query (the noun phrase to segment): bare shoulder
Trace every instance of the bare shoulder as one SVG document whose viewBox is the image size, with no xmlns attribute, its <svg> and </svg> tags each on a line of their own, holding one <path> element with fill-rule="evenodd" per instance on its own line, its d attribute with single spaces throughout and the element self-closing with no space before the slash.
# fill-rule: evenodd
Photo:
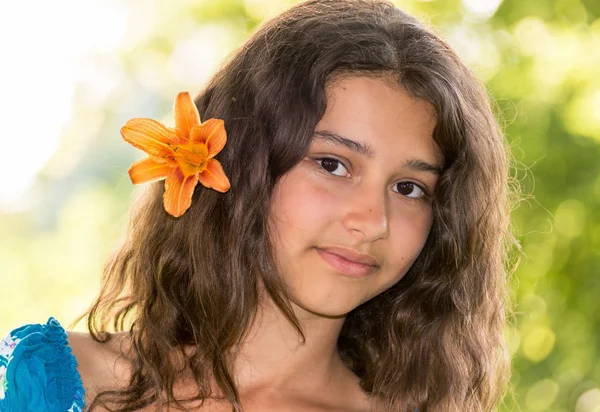
<svg viewBox="0 0 600 412">
<path fill-rule="evenodd" d="M 112 334 L 112 339 L 105 343 L 96 342 L 89 333 L 67 331 L 68 339 L 74 356 L 78 364 L 77 368 L 86 392 L 86 404 L 101 390 L 109 388 L 120 387 L 127 384 L 131 368 L 130 363 L 126 355 L 129 351 L 129 344 L 126 333 Z"/>
<path fill-rule="evenodd" d="M 375 410 L 375 403 L 372 398 L 360 385 L 360 378 L 348 369 L 345 369 L 342 375 L 337 381 L 338 383 L 331 392 L 336 394 L 337 402 L 337 407 L 331 409 L 340 410 L 352 412 L 371 412 Z"/>
</svg>

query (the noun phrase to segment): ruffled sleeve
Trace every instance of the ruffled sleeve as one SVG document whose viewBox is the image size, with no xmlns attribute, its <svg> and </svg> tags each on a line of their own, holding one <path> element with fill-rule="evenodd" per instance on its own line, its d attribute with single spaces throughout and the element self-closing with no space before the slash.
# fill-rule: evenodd
<svg viewBox="0 0 600 412">
<path fill-rule="evenodd" d="M 56 319 L 51 317 L 46 324 L 33 324 L 25 325 L 12 331 L 0 343 L 0 412 L 23 412 L 27 411 L 46 412 L 75 412 L 82 411 L 84 406 L 84 390 L 80 376 L 77 370 L 77 363 L 67 339 L 67 333 Z"/>
</svg>

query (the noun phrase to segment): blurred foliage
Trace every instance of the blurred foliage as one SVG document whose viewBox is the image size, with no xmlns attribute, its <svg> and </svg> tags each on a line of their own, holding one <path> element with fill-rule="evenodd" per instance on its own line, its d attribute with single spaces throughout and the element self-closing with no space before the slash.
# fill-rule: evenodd
<svg viewBox="0 0 600 412">
<path fill-rule="evenodd" d="M 600 101 L 600 2 L 593 0 L 506 0 L 498 6 L 492 1 L 397 1 L 399 6 L 433 24 L 483 80 L 497 103 L 498 113 L 515 156 L 514 178 L 518 180 L 526 197 L 514 208 L 514 230 L 524 250 L 520 265 L 512 280 L 516 316 L 506 335 L 514 359 L 513 392 L 506 397 L 502 411 L 600 412 Z M 97 293 L 102 267 L 123 236 L 134 190 L 127 175 L 128 166 L 142 154 L 120 140 L 119 128 L 130 117 L 154 117 L 169 123 L 172 99 L 179 90 L 196 91 L 230 52 L 240 45 L 262 20 L 295 3 L 291 0 L 181 0 L 165 2 L 121 1 L 128 12 L 126 32 L 118 49 L 90 57 L 76 90 L 71 119 L 62 132 L 62 145 L 40 174 L 30 191 L 33 206 L 19 213 L 0 213 L 0 273 L 1 279 L 0 330 L 5 331 L 24 323 L 43 322 L 52 314 L 66 325 L 85 309 Z"/>
</svg>

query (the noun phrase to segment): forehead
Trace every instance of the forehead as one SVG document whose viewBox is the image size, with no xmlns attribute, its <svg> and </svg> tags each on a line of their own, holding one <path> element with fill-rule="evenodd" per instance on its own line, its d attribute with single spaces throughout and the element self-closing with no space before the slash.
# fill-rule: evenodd
<svg viewBox="0 0 600 412">
<path fill-rule="evenodd" d="M 423 100 L 414 98 L 400 85 L 388 78 L 360 76 L 345 76 L 330 83 L 326 89 L 327 99 L 327 109 L 316 130 L 325 130 L 334 132 L 369 145 L 380 159 L 385 157 L 394 158 L 406 156 L 415 156 L 431 163 L 443 164 L 441 151 L 433 139 L 433 132 L 436 123 L 435 110 L 431 104 Z"/>
</svg>

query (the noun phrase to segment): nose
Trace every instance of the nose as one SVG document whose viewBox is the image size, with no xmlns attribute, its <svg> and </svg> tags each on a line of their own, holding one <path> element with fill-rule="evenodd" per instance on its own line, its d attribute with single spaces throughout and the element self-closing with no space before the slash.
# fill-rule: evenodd
<svg viewBox="0 0 600 412">
<path fill-rule="evenodd" d="M 386 196 L 385 191 L 380 188 L 367 189 L 363 188 L 360 190 L 355 190 L 349 197 L 343 219 L 343 226 L 349 231 L 351 235 L 363 242 L 372 242 L 381 238 L 386 238 L 389 234 L 389 226 L 386 203 Z"/>
</svg>

